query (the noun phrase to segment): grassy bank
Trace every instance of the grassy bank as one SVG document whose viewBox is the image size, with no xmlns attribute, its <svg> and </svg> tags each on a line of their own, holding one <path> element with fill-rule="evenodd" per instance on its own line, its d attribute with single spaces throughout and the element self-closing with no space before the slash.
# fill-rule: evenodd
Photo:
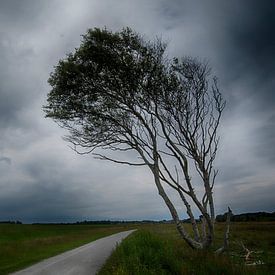
<svg viewBox="0 0 275 275">
<path fill-rule="evenodd" d="M 125 226 L 121 225 L 116 226 L 114 225 L 54 225 L 26 225 L 4 224 L 0 224 L 0 274 L 8 274 L 8 273 L 30 265 L 41 260 L 92 241 L 102 237 L 126 230 L 131 229 L 130 225 Z"/>
<path fill-rule="evenodd" d="M 205 275 L 209 274 L 213 275 L 230 274 L 275 274 L 275 253 L 274 248 L 275 234 L 275 223 L 235 223 L 232 225 L 231 246 L 231 251 L 228 255 L 217 256 L 212 253 L 200 252 L 193 251 L 186 246 L 184 242 L 180 239 L 173 225 L 158 225 L 148 226 L 142 230 L 137 231 L 129 237 L 117 248 L 99 274 L 101 275 L 112 274 L 122 275 L 161 274 L 193 274 L 197 275 L 201 274 Z M 245 266 L 243 256 L 244 252 L 240 242 L 243 242 L 247 248 L 254 251 L 251 255 L 254 262 L 260 262 L 265 264 L 253 266 Z M 221 242 L 223 225 L 218 223 L 217 230 L 218 242 Z M 220 245 L 217 242 L 216 246 Z"/>
</svg>

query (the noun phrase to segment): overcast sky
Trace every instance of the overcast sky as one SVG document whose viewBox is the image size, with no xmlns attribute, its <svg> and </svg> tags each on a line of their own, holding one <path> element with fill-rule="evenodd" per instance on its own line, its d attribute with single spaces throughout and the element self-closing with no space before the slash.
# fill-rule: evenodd
<svg viewBox="0 0 275 275">
<path fill-rule="evenodd" d="M 79 46 L 81 38 L 88 28 L 105 27 L 115 31 L 128 26 L 139 32 L 149 39 L 159 36 L 169 42 L 168 51 L 171 56 L 182 56 L 189 55 L 208 60 L 219 80 L 220 89 L 227 101 L 227 107 L 222 120 L 220 150 L 215 164 L 220 170 L 216 183 L 215 196 L 217 214 L 223 212 L 229 204 L 235 213 L 258 211 L 275 211 L 275 42 L 274 30 L 275 26 L 275 1 L 230 0 L 189 1 L 184 0 L 7 0 L 0 0 L 0 7 L 0 220 L 13 220 L 18 219 L 24 222 L 43 222 L 74 221 L 86 219 L 170 219 L 169 212 L 158 195 L 150 173 L 144 168 L 131 168 L 95 160 L 89 155 L 81 156 L 72 151 L 61 137 L 65 134 L 52 120 L 45 119 L 41 108 L 45 101 L 50 88 L 46 81 L 58 60 Z"/>
</svg>

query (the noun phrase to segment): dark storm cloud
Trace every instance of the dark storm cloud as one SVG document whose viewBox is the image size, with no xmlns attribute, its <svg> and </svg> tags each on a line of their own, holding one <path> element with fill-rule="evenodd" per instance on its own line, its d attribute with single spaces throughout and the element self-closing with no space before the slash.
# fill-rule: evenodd
<svg viewBox="0 0 275 275">
<path fill-rule="evenodd" d="M 177 45 L 177 53 L 182 54 L 188 54 L 208 59 L 211 64 L 223 83 L 230 87 L 234 83 L 241 81 L 245 81 L 251 91 L 242 91 L 244 95 L 253 95 L 254 93 L 263 104 L 274 104 L 275 95 L 271 90 L 274 86 L 275 59 L 271 57 L 275 56 L 275 41 L 274 30 L 275 20 L 274 13 L 275 5 L 274 1 L 221 1 L 214 0 L 210 1 L 172 1 L 163 5 L 162 13 L 165 17 L 165 12 L 174 19 L 169 20 L 174 22 L 173 29 L 180 30 L 174 38 L 180 41 Z M 228 97 L 235 103 L 229 92 Z"/>
<path fill-rule="evenodd" d="M 254 157 L 262 159 L 263 163 L 270 164 L 274 163 L 275 153 L 275 148 L 274 144 L 275 140 L 275 112 L 274 108 L 275 104 L 275 95 L 274 91 L 275 83 L 275 38 L 274 34 L 275 19 L 274 15 L 275 5 L 274 1 L 266 1 L 262 2 L 256 1 L 245 1 L 235 7 L 236 16 L 228 21 L 228 40 L 230 47 L 226 47 L 224 52 L 225 60 L 225 64 L 229 65 L 227 69 L 229 73 L 227 83 L 233 82 L 240 83 L 243 87 L 238 96 L 232 103 L 238 105 L 238 100 L 250 102 L 249 115 L 253 124 L 253 130 L 247 138 L 247 143 L 254 139 L 254 148 L 251 148 L 255 153 Z M 234 107 L 228 107 L 234 110 Z"/>
<path fill-rule="evenodd" d="M 255 158 L 261 158 L 263 162 L 269 164 L 274 163 L 275 157 L 275 148 L 274 144 L 275 140 L 275 114 L 274 110 L 275 102 L 275 95 L 274 91 L 275 83 L 275 38 L 274 33 L 275 19 L 274 15 L 275 5 L 274 1 L 266 1 L 262 2 L 256 1 L 244 1 L 235 6 L 234 10 L 236 15 L 231 14 L 231 21 L 228 17 L 228 40 L 230 47 L 226 47 L 226 51 L 224 52 L 226 64 L 229 65 L 227 69 L 230 73 L 228 77 L 228 82 L 240 82 L 244 83 L 243 96 L 236 99 L 251 100 L 253 103 L 250 109 L 250 114 L 252 121 L 254 118 L 254 129 L 247 141 L 250 139 L 254 140 L 254 148 L 250 148 L 255 152 Z M 233 104 L 239 104 L 235 101 L 232 101 Z M 236 64 L 235 66 L 231 66 L 232 62 Z"/>
<path fill-rule="evenodd" d="M 221 154 L 223 158 L 220 169 L 220 181 L 237 178 L 241 179 L 247 175 L 261 173 L 262 166 L 268 166 L 274 163 L 275 149 L 275 124 L 274 115 L 275 95 L 274 91 L 275 81 L 275 36 L 273 35 L 275 23 L 274 11 L 275 7 L 274 1 L 268 1 L 262 2 L 254 1 L 172 1 L 163 5 L 162 12 L 173 16 L 173 26 L 167 36 L 172 35 L 178 43 L 174 44 L 171 38 L 171 47 L 177 55 L 189 54 L 208 59 L 213 68 L 214 73 L 218 75 L 221 89 L 227 101 L 227 107 L 224 114 L 222 124 Z"/>
<path fill-rule="evenodd" d="M 259 156 L 266 159 L 271 163 L 275 163 L 275 145 L 274 147 L 275 141 L 275 114 L 273 113 L 269 118 L 265 119 L 265 122 L 263 126 L 259 127 L 258 132 L 259 132 L 258 139 L 258 145 L 256 151 Z"/>
<path fill-rule="evenodd" d="M 18 119 L 18 112 L 28 104 L 31 104 L 29 96 L 28 86 L 24 83 L 28 82 L 29 80 L 24 81 L 23 72 L 22 73 L 23 66 L 27 66 L 28 63 L 25 57 L 30 53 L 28 51 L 24 51 L 13 52 L 12 44 L 8 37 L 2 34 L 0 45 L 0 58 L 1 62 L 0 65 L 0 105 L 0 128 L 14 125 Z"/>
<path fill-rule="evenodd" d="M 217 51 L 220 62 L 223 66 L 222 70 L 223 74 L 222 78 L 229 87 L 234 85 L 234 83 L 242 83 L 243 87 L 242 91 L 239 91 L 239 97 L 233 98 L 229 95 L 233 105 L 237 104 L 242 92 L 243 99 L 254 97 L 254 102 L 259 106 L 254 106 L 254 112 L 260 112 L 267 109 L 273 109 L 275 102 L 274 86 L 275 64 L 275 38 L 274 34 L 275 19 L 274 14 L 275 5 L 274 1 L 266 1 L 262 2 L 256 1 L 231 1 L 224 4 L 216 5 L 224 17 L 222 25 L 224 27 L 218 31 L 224 32 L 225 39 L 222 44 L 222 48 Z"/>
<path fill-rule="evenodd" d="M 52 222 L 60 220 L 69 221 L 75 221 L 90 212 L 90 218 L 98 218 L 92 214 L 97 212 L 99 202 L 101 198 L 100 194 L 95 195 L 91 192 L 92 188 L 87 189 L 87 185 L 93 186 L 92 180 L 87 184 L 86 180 L 81 177 L 81 174 L 76 175 L 71 168 L 71 164 L 64 164 L 61 157 L 60 159 L 56 153 L 47 154 L 40 152 L 34 158 L 31 154 L 22 160 L 21 163 L 15 163 L 9 169 L 9 175 L 0 184 L 2 192 L 0 202 L 0 215 L 1 219 L 18 219 L 27 222 L 34 221 L 38 222 L 45 221 Z M 2 157 L 0 160 L 7 160 L 7 158 Z M 19 176 L 15 174 L 16 170 Z"/>
<path fill-rule="evenodd" d="M 132 169 L 95 161 L 89 156 L 79 156 L 69 149 L 60 136 L 66 134 L 50 121 L 45 119 L 41 107 L 45 102 L 48 90 L 47 79 L 55 64 L 68 53 L 79 45 L 82 35 L 89 28 L 105 26 L 116 31 L 128 25 L 149 39 L 161 36 L 168 44 L 169 55 L 174 56 L 190 55 L 208 60 L 220 80 L 220 86 L 228 102 L 221 130 L 221 148 L 216 162 L 220 171 L 217 181 L 216 199 L 218 212 L 224 211 L 228 204 L 240 211 L 271 210 L 275 207 L 272 196 L 274 189 L 275 134 L 274 89 L 275 62 L 273 29 L 275 24 L 272 13 L 275 5 L 273 1 L 222 1 L 218 0 L 204 1 L 183 0 L 165 1 L 113 1 L 109 0 L 95 1 L 84 0 L 74 1 L 65 0 L 51 1 L 18 0 L 10 1 L 0 1 L 0 195 L 0 219 L 21 219 L 25 221 L 71 221 L 85 219 L 103 219 L 113 218 L 124 219 L 169 218 L 168 212 L 153 186 L 151 175 L 142 169 Z"/>
<path fill-rule="evenodd" d="M 133 191 L 129 191 L 125 192 L 125 181 L 122 176 L 114 175 L 118 179 L 108 183 L 108 190 L 104 184 L 99 181 L 106 181 L 106 175 L 94 176 L 89 175 L 87 165 L 82 171 L 80 167 L 75 166 L 76 162 L 64 164 L 61 158 L 41 154 L 36 159 L 28 158 L 19 166 L 23 173 L 20 176 L 20 180 L 15 180 L 11 185 L 12 178 L 1 183 L 1 189 L 5 191 L 0 196 L 0 217 L 4 220 L 12 219 L 27 222 L 56 222 L 60 221 L 69 222 L 74 222 L 78 220 L 91 219 L 126 219 L 161 218 L 166 214 L 159 205 L 161 203 L 157 194 L 152 187 L 148 193 L 133 186 Z M 141 208 L 140 201 L 140 196 L 145 200 Z M 98 173 L 104 173 L 104 169 L 97 168 Z M 143 207 L 148 208 L 145 216 Z M 124 199 L 120 198 L 122 193 L 124 193 Z M 130 212 L 128 210 L 129 207 L 134 209 Z M 9 172 L 13 172 L 18 167 L 16 167 Z M 126 186 L 132 182 L 127 181 Z M 132 184 L 135 184 L 134 179 Z"/>
<path fill-rule="evenodd" d="M 227 107 L 222 121 L 221 140 L 221 147 L 217 161 L 220 171 L 217 181 L 217 193 L 218 209 L 222 209 L 221 205 L 228 203 L 240 207 L 240 211 L 263 209 L 273 210 L 275 206 L 273 198 L 267 194 L 274 184 L 274 175 L 273 171 L 275 154 L 275 112 L 274 108 L 275 102 L 275 38 L 274 34 L 275 19 L 274 14 L 275 6 L 274 1 L 204 1 L 172 1 L 170 6 L 166 6 L 168 14 L 174 15 L 173 24 L 171 34 L 177 33 L 178 44 L 172 46 L 176 53 L 181 54 L 185 53 L 208 59 L 220 81 L 220 86 L 227 101 Z M 242 188 L 238 189 L 243 183 L 252 186 L 251 190 Z M 181 13 L 178 20 L 174 19 Z M 266 194 L 265 200 L 260 199 Z M 182 44 L 182 48 L 177 47 Z"/>
<path fill-rule="evenodd" d="M 202 53 L 201 57 L 209 59 L 211 63 L 223 67 L 224 77 L 229 81 L 250 75 L 260 78 L 270 79 L 274 77 L 275 63 L 274 58 L 270 58 L 275 55 L 275 38 L 273 34 L 274 30 L 275 20 L 274 13 L 275 5 L 274 1 L 268 0 L 263 2 L 250 0 L 240 1 L 236 0 L 230 1 L 221 1 L 217 0 L 205 1 L 188 1 L 176 1 L 164 2 L 161 9 L 163 16 L 172 17 L 166 22 L 174 22 L 173 28 L 181 28 L 182 32 L 177 37 L 181 39 L 182 45 L 182 54 L 186 51 L 196 56 L 200 51 L 206 53 L 210 54 L 210 56 Z M 201 35 L 198 37 L 191 37 L 197 33 Z M 192 48 L 188 48 L 189 42 Z M 184 29 L 185 25 L 188 29 Z M 187 43 L 187 47 L 183 46 Z"/>
<path fill-rule="evenodd" d="M 275 62 L 273 58 L 271 58 L 275 53 L 275 38 L 273 34 L 274 32 L 275 19 L 274 14 L 275 5 L 274 1 L 266 1 L 262 2 L 256 1 L 246 1 L 242 2 L 239 10 L 236 9 L 236 16 L 232 19 L 232 23 L 229 28 L 229 34 L 231 37 L 234 48 L 232 48 L 233 52 L 229 57 L 230 58 L 236 55 L 236 61 L 240 63 L 240 67 L 239 70 L 250 73 L 255 74 L 256 77 L 263 78 L 267 78 L 274 77 L 275 66 Z"/>
</svg>

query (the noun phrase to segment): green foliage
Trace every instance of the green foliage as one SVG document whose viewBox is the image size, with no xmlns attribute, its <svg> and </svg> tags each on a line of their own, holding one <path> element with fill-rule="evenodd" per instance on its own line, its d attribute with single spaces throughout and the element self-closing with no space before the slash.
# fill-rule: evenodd
<svg viewBox="0 0 275 275">
<path fill-rule="evenodd" d="M 90 30 L 83 37 L 82 44 L 75 52 L 68 55 L 66 59 L 60 61 L 49 79 L 49 83 L 52 87 L 52 91 L 48 94 L 48 104 L 45 108 L 47 116 L 62 121 L 73 121 L 78 124 L 84 121 L 98 127 L 104 123 L 111 122 L 111 117 L 119 115 L 116 110 L 119 109 L 121 116 L 127 116 L 127 112 L 122 113 L 123 109 L 116 105 L 117 95 L 121 99 L 135 101 L 141 92 L 142 93 L 145 86 L 143 82 L 146 80 L 146 89 L 152 92 L 157 90 L 155 86 L 157 80 L 156 75 L 161 73 L 162 65 L 160 61 L 165 45 L 159 44 L 156 50 L 156 44 L 151 44 L 145 41 L 137 34 L 128 28 L 116 33 L 96 28 Z"/>
<path fill-rule="evenodd" d="M 52 118 L 58 122 L 60 126 L 68 130 L 70 134 L 67 139 L 75 145 L 91 151 L 97 148 L 123 150 L 125 146 L 140 153 L 148 143 L 152 143 L 152 136 L 154 131 L 161 131 L 157 127 L 157 118 L 163 121 L 163 127 L 167 127 L 171 131 L 169 123 L 173 125 L 177 123 L 188 124 L 177 126 L 181 128 L 187 128 L 195 132 L 197 128 L 194 124 L 195 109 L 203 108 L 196 111 L 210 116 L 210 110 L 203 110 L 215 102 L 214 110 L 221 103 L 218 98 L 212 100 L 208 94 L 208 83 L 207 79 L 209 72 L 207 67 L 194 59 L 188 58 L 169 60 L 164 56 L 166 45 L 159 40 L 151 42 L 145 40 L 138 34 L 128 28 L 118 32 L 112 32 L 105 29 L 90 29 L 84 36 L 80 47 L 59 62 L 49 80 L 52 90 L 48 93 L 47 105 L 43 107 L 47 117 Z M 183 118 L 188 109 L 189 114 Z M 205 106 L 199 106 L 203 102 Z"/>
</svg>

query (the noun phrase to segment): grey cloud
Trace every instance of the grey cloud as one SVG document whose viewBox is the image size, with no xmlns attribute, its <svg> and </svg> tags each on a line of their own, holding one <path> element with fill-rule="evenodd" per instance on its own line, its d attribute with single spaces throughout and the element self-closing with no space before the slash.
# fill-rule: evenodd
<svg viewBox="0 0 275 275">
<path fill-rule="evenodd" d="M 33 221 L 40 222 L 44 221 L 51 222 L 55 222 L 59 220 L 74 221 L 81 216 L 81 211 L 77 211 L 83 200 L 88 200 L 87 192 L 84 191 L 80 192 L 73 192 L 69 190 L 63 189 L 56 183 L 50 186 L 45 182 L 36 183 L 29 186 L 28 185 L 20 188 L 21 182 L 18 187 L 18 191 L 7 195 L 3 198 L 1 198 L 0 209 L 0 213 L 1 219 L 18 219 L 27 222 Z"/>
<path fill-rule="evenodd" d="M 153 185 L 142 184 L 145 177 L 138 175 L 142 171 L 135 169 L 125 169 L 119 166 L 115 167 L 108 163 L 95 161 L 89 156 L 79 156 L 68 150 L 66 152 L 61 150 L 54 145 L 48 145 L 49 141 L 45 140 L 40 142 L 33 148 L 23 150 L 10 169 L 1 171 L 1 174 L 3 179 L 0 184 L 2 192 L 0 200 L 0 215 L 1 219 L 17 219 L 27 223 L 32 221 L 39 222 L 45 221 L 49 222 L 64 221 L 71 222 L 86 219 L 109 219 L 113 218 L 120 219 L 154 218 L 167 215 L 164 206 L 157 194 Z M 144 206 L 149 210 L 144 213 Z"/>
<path fill-rule="evenodd" d="M 43 16 L 47 15 L 47 13 L 54 9 L 56 5 L 55 6 L 56 1 L 47 1 L 39 0 L 35 1 L 31 0 L 23 0 L 25 1 L 15 0 L 12 1 L 6 0 L 1 1 L 0 18 L 0 24 L 2 29 L 7 29 L 14 34 L 18 32 L 23 32 L 23 33 L 27 30 L 31 30 L 37 28 L 43 21 Z"/>
<path fill-rule="evenodd" d="M 1 98 L 0 103 L 0 128 L 13 127 L 19 126 L 22 124 L 20 113 L 23 109 L 33 104 L 33 98 L 36 81 L 30 78 L 32 74 L 30 71 L 31 63 L 29 58 L 33 53 L 31 49 L 23 46 L 21 47 L 16 46 L 16 41 L 5 35 L 1 35 L 0 50 L 0 57 L 1 61 L 0 66 L 0 94 Z"/>
<path fill-rule="evenodd" d="M 275 147 L 274 149 L 275 139 L 274 121 L 273 119 L 271 126 L 267 124 L 260 129 L 258 130 L 260 131 L 258 137 L 259 141 L 255 151 L 258 156 L 264 159 L 272 165 L 275 161 Z"/>
<path fill-rule="evenodd" d="M 216 192 L 217 197 L 216 201 L 217 209 L 221 212 L 226 212 L 226 206 L 232 207 L 234 213 L 254 212 L 263 211 L 267 211 L 274 212 L 274 197 L 275 187 L 274 182 L 269 184 L 263 181 L 254 182 L 252 178 L 247 182 L 239 182 L 237 183 L 231 182 L 221 191 L 219 188 Z"/>
<path fill-rule="evenodd" d="M 114 30 L 129 26 L 151 39 L 158 35 L 169 43 L 168 48 L 170 55 L 191 55 L 208 59 L 219 79 L 221 88 L 228 102 L 221 131 L 221 146 L 216 163 L 220 170 L 217 182 L 216 199 L 218 212 L 223 211 L 228 204 L 240 211 L 273 210 L 275 205 L 272 201 L 274 181 L 273 169 L 275 158 L 274 143 L 275 139 L 274 124 L 274 84 L 275 61 L 273 28 L 275 23 L 271 13 L 274 8 L 273 1 L 227 1 L 213 0 L 205 2 L 189 0 L 161 1 L 120 1 L 116 3 L 110 0 L 96 1 L 82 0 L 78 1 L 6 0 L 0 3 L 0 152 L 0 186 L 1 190 L 0 211 L 0 219 L 22 219 L 26 221 L 72 221 L 87 218 L 95 219 L 108 218 L 130 219 L 141 218 L 169 218 L 168 212 L 153 186 L 151 175 L 143 169 L 137 170 L 92 160 L 91 156 L 76 156 L 59 137 L 65 134 L 52 121 L 44 119 L 41 107 L 45 100 L 49 88 L 46 83 L 50 72 L 59 59 L 79 45 L 81 36 L 88 28 L 105 26 Z M 12 160 L 12 165 L 8 165 L 8 158 Z"/>
<path fill-rule="evenodd" d="M 241 11 L 233 21 L 229 31 L 231 35 L 233 44 L 238 49 L 237 58 L 243 60 L 245 68 L 243 68 L 244 71 L 253 69 L 260 73 L 260 76 L 269 77 L 274 69 L 275 60 L 269 57 L 275 55 L 275 39 L 273 35 L 273 28 L 275 23 L 275 19 L 273 15 L 273 12 L 275 5 L 273 1 L 265 1 L 263 4 L 258 1 L 244 1 L 241 7 Z"/>
<path fill-rule="evenodd" d="M 0 162 L 3 162 L 10 165 L 11 163 L 11 159 L 7 157 L 0 157 Z"/>
</svg>

